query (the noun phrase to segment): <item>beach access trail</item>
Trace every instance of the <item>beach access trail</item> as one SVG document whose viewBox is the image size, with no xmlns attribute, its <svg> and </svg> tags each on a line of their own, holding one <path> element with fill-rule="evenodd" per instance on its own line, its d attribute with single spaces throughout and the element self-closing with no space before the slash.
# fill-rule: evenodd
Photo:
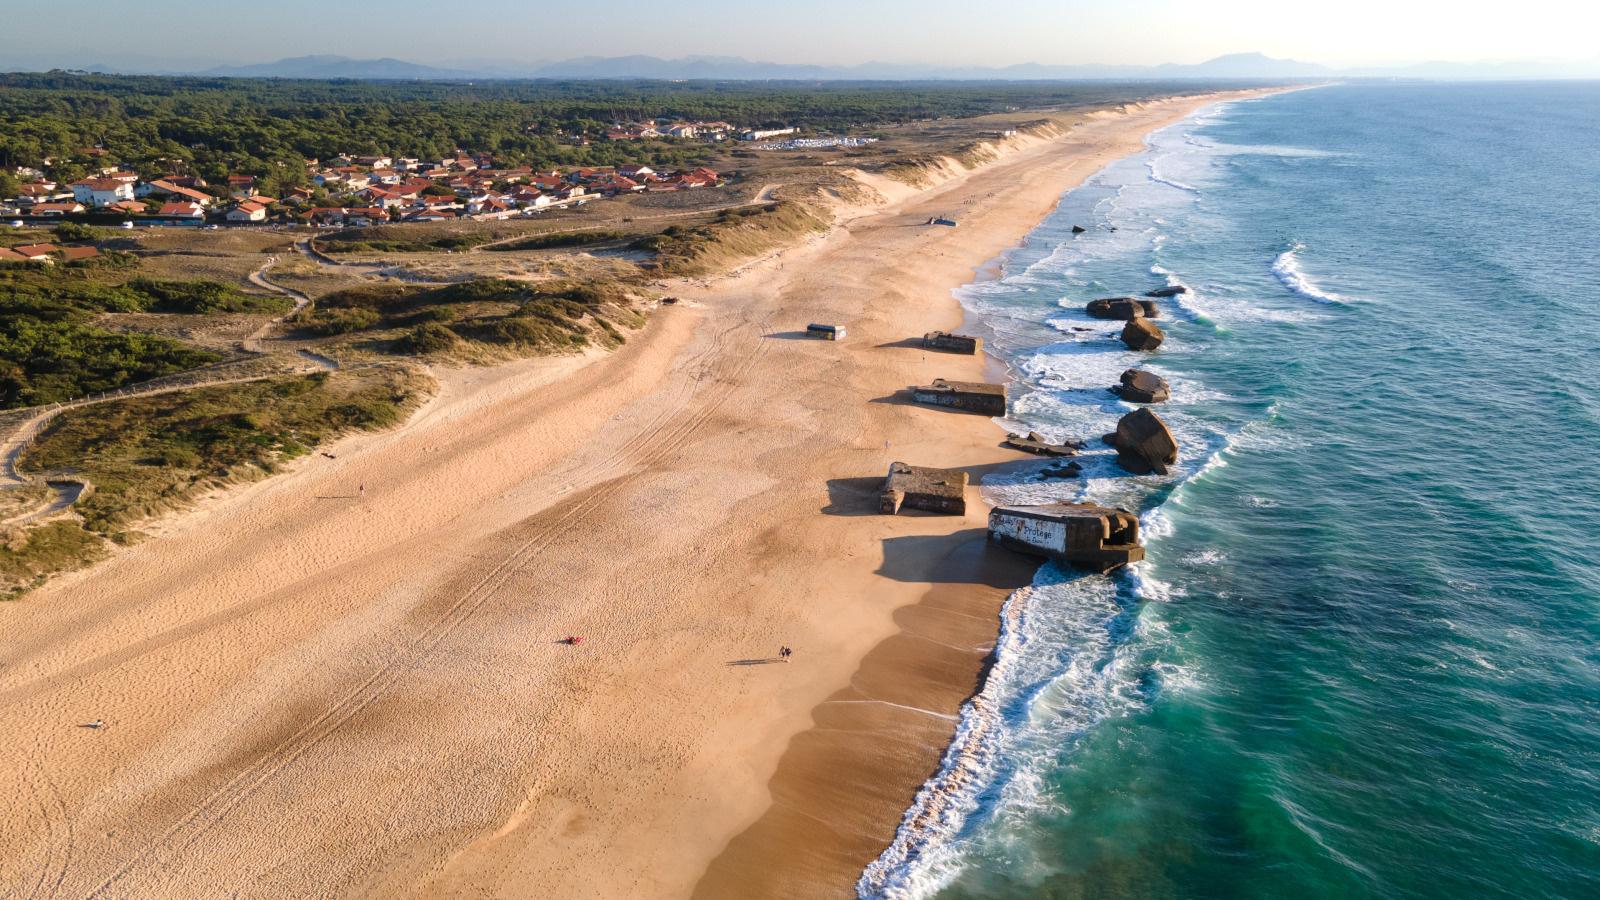
<svg viewBox="0 0 1600 900">
<path fill-rule="evenodd" d="M 950 738 L 960 702 L 974 690 L 1005 594 L 1032 574 L 1021 558 L 986 550 L 975 487 L 966 518 L 876 515 L 875 487 L 891 460 L 983 470 L 1013 459 L 992 421 L 893 402 L 896 390 L 937 377 L 981 379 L 984 360 L 924 352 L 905 340 L 962 322 L 949 291 L 1028 232 L 1070 187 L 1204 102 L 1192 97 L 1088 116 L 1062 137 L 1013 139 L 1003 159 L 922 190 L 871 178 L 884 202 L 843 211 L 839 228 L 728 277 L 686 287 L 619 351 L 441 373 L 441 394 L 401 430 L 347 438 L 285 475 L 223 493 L 106 562 L 0 607 L 0 847 L 0 897 L 372 896 L 683 897 L 841 896 L 881 847 Z M 808 320 L 849 325 L 846 342 L 797 338 Z M 921 226 L 932 215 L 949 213 L 959 228 Z M 796 649 L 789 663 L 771 663 L 781 644 Z"/>
</svg>

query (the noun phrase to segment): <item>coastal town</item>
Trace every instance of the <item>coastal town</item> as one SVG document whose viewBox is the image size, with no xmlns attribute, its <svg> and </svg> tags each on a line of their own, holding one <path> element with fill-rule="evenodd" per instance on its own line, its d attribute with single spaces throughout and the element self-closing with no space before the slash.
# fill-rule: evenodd
<svg viewBox="0 0 1600 900">
<path fill-rule="evenodd" d="M 234 226 L 288 224 L 343 227 L 395 223 L 509 219 L 626 195 L 696 190 L 723 184 L 725 175 L 703 165 L 659 170 L 643 163 L 562 168 L 507 164 L 489 153 L 458 150 L 454 155 L 428 159 L 377 154 L 343 154 L 325 159 L 305 159 L 303 172 L 273 178 L 275 196 L 265 192 L 266 173 L 237 172 L 211 182 L 177 163 L 162 171 L 143 172 L 104 163 L 109 151 L 102 147 L 83 147 L 74 156 L 91 173 L 73 181 L 52 180 L 50 164 L 13 167 L 16 188 L 0 198 L 0 217 L 35 222 L 91 217 L 100 224 L 116 220 L 143 225 Z M 616 123 L 599 136 L 567 135 L 567 141 L 586 147 L 592 140 L 627 142 L 659 140 L 708 143 L 741 142 L 756 150 L 860 146 L 872 138 L 795 138 L 799 128 L 742 129 L 721 120 Z"/>
<path fill-rule="evenodd" d="M 223 185 L 212 185 L 199 176 L 173 173 L 148 178 L 116 167 L 106 167 L 93 176 L 66 185 L 48 181 L 36 170 L 17 174 L 40 179 L 23 182 L 16 197 L 0 199 L 0 215 L 45 220 L 99 213 L 145 224 L 242 225 L 259 224 L 366 225 L 393 222 L 431 222 L 462 218 L 489 220 L 536 214 L 550 209 L 635 193 L 681 191 L 715 186 L 723 182 L 720 173 L 705 167 L 661 173 L 643 164 L 536 171 L 528 166 L 500 167 L 490 155 L 463 155 L 450 159 L 425 161 L 378 156 L 342 156 L 328 161 L 306 160 L 307 181 L 277 198 L 260 193 L 256 175 L 230 174 Z"/>
</svg>

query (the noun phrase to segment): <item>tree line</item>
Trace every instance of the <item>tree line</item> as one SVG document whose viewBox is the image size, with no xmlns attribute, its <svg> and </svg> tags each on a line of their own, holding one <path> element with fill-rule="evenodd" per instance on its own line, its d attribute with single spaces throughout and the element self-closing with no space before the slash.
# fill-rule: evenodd
<svg viewBox="0 0 1600 900">
<path fill-rule="evenodd" d="M 178 170 L 216 181 L 231 173 L 255 174 L 277 191 L 304 182 L 306 158 L 327 159 L 342 153 L 440 158 L 461 150 L 492 153 L 503 164 L 551 167 L 642 163 L 658 168 L 685 167 L 705 160 L 707 145 L 692 141 L 576 142 L 572 135 L 599 135 L 612 123 L 659 118 L 721 120 L 753 128 L 797 125 L 821 131 L 841 131 L 923 119 L 976 115 L 1010 109 L 1125 100 L 1155 90 L 1151 85 L 1016 83 L 803 83 L 612 81 L 374 82 L 103 75 L 55 71 L 0 75 L 0 169 L 46 165 L 59 182 L 82 178 L 92 164 L 116 163 L 149 175 Z M 106 155 L 91 161 L 82 149 L 103 148 Z"/>
</svg>

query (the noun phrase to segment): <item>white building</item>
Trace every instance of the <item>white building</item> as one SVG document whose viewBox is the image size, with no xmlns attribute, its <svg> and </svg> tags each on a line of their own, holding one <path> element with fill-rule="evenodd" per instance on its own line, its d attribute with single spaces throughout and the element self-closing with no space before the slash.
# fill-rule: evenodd
<svg viewBox="0 0 1600 900">
<path fill-rule="evenodd" d="M 134 186 L 132 182 L 120 179 L 102 177 L 72 184 L 73 198 L 78 202 L 97 208 L 108 208 L 121 201 L 134 199 Z"/>
<path fill-rule="evenodd" d="M 793 127 L 788 128 L 763 130 L 751 130 L 743 132 L 740 136 L 740 139 L 746 141 L 756 141 L 795 133 L 797 129 Z"/>
<path fill-rule="evenodd" d="M 226 219 L 230 222 L 261 222 L 266 220 L 267 208 L 262 204 L 246 201 L 239 204 L 227 212 Z"/>
</svg>

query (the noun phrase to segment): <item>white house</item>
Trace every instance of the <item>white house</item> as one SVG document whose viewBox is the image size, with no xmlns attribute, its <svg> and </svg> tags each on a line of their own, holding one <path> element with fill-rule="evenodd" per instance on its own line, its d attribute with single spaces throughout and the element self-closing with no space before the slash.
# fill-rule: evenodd
<svg viewBox="0 0 1600 900">
<path fill-rule="evenodd" d="M 170 199 L 190 202 L 204 207 L 209 205 L 212 199 L 209 195 L 196 190 L 178 185 L 163 179 L 159 179 L 137 185 L 133 191 L 137 198 L 154 197 L 160 199 Z"/>
<path fill-rule="evenodd" d="M 267 208 L 259 203 L 247 201 L 240 203 L 226 213 L 226 219 L 230 222 L 261 222 L 266 220 Z"/>
<path fill-rule="evenodd" d="M 121 200 L 134 200 L 134 187 L 132 182 L 115 178 L 101 177 L 71 184 L 74 200 L 96 208 L 110 207 Z"/>
<path fill-rule="evenodd" d="M 179 218 L 190 220 L 202 220 L 205 216 L 205 210 L 197 203 L 190 201 L 172 201 L 163 204 L 159 211 L 159 215 L 163 217 Z"/>
</svg>

